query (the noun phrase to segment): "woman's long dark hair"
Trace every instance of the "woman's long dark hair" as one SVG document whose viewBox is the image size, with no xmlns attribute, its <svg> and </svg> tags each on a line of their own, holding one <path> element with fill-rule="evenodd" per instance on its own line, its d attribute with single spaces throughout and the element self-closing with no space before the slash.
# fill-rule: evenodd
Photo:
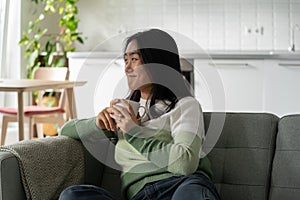
<svg viewBox="0 0 300 200">
<path fill-rule="evenodd" d="M 166 111 L 167 112 L 173 109 L 178 101 L 182 98 L 188 96 L 192 96 L 188 85 L 186 81 L 183 77 L 181 73 L 180 64 L 180 60 L 178 52 L 178 48 L 174 39 L 167 33 L 161 30 L 157 29 L 153 29 L 142 32 L 139 32 L 129 37 L 125 42 L 125 51 L 129 43 L 134 40 L 136 41 L 141 55 L 143 64 L 144 64 L 147 71 L 150 76 L 152 84 L 150 107 L 154 105 L 157 100 L 161 100 L 168 104 Z M 140 101 L 141 94 L 139 90 L 134 90 L 128 98 L 135 101 Z M 152 117 L 156 118 L 155 113 L 151 113 Z"/>
</svg>

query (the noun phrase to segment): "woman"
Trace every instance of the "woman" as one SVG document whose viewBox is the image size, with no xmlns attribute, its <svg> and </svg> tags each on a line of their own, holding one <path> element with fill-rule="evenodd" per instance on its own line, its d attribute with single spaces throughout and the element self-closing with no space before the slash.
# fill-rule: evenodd
<svg viewBox="0 0 300 200">
<path fill-rule="evenodd" d="M 145 107 L 146 114 L 140 119 L 140 115 L 135 116 L 131 106 L 123 99 L 116 99 L 111 101 L 110 107 L 103 109 L 96 118 L 81 120 L 74 120 L 67 123 L 61 130 L 61 134 L 73 137 L 80 134 L 80 130 L 82 126 L 86 135 L 93 132 L 108 136 L 118 131 L 118 141 L 116 145 L 115 156 L 116 162 L 122 166 L 122 186 L 123 198 L 136 200 L 149 199 L 219 199 L 218 195 L 210 178 L 212 174 L 209 161 L 206 157 L 200 159 L 201 148 L 204 136 L 203 113 L 197 100 L 193 98 L 188 85 L 180 73 L 180 63 L 177 46 L 173 38 L 165 32 L 157 29 L 152 29 L 147 31 L 136 33 L 127 39 L 124 52 L 125 70 L 129 87 L 132 92 L 128 99 L 139 102 Z M 75 199 L 121 199 L 99 187 L 87 185 L 81 185 L 68 187 L 60 196 L 60 200 Z M 118 105 L 122 102 L 126 107 Z"/>
</svg>

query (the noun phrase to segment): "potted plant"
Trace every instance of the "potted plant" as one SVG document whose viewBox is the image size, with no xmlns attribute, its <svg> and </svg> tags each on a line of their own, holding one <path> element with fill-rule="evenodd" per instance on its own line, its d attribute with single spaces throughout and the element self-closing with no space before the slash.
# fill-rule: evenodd
<svg viewBox="0 0 300 200">
<path fill-rule="evenodd" d="M 23 31 L 21 40 L 20 40 L 19 44 L 25 47 L 25 57 L 27 60 L 27 77 L 32 79 L 32 74 L 35 69 L 42 66 L 49 67 L 60 67 L 67 66 L 67 52 L 71 52 L 77 50 L 74 46 L 75 41 L 79 41 L 78 42 L 83 44 L 82 33 L 78 31 L 78 21 L 79 23 L 77 4 L 78 0 L 30 0 L 38 5 L 42 5 L 43 11 L 38 16 L 35 20 L 29 22 L 27 30 Z M 42 28 L 42 23 L 46 17 L 53 17 L 57 15 L 59 19 L 57 23 L 59 28 L 59 32 L 55 33 L 49 33 L 48 28 Z"/>
<path fill-rule="evenodd" d="M 76 41 L 83 44 L 82 33 L 78 31 L 78 21 L 79 23 L 77 4 L 78 0 L 30 0 L 37 5 L 35 7 L 41 6 L 43 9 L 34 21 L 29 21 L 27 30 L 23 31 L 21 39 L 18 43 L 22 46 L 25 46 L 25 57 L 27 60 L 27 78 L 33 78 L 33 73 L 36 68 L 41 67 L 68 67 L 67 57 L 67 53 L 75 51 L 74 44 Z M 57 24 L 59 32 L 54 33 L 49 33 L 48 29 L 43 27 L 43 23 L 47 17 L 58 18 Z M 57 94 L 51 92 L 44 95 L 43 105 L 50 107 L 57 105 L 58 98 Z M 53 135 L 58 126 L 46 125 L 44 128 L 44 133 L 48 132 L 48 135 Z M 37 92 L 33 92 L 33 101 L 37 104 Z"/>
</svg>

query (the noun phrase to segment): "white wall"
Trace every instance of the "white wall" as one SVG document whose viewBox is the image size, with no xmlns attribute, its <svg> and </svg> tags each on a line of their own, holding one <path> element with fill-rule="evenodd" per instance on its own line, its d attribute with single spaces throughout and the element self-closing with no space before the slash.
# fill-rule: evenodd
<svg viewBox="0 0 300 200">
<path fill-rule="evenodd" d="M 80 21 L 79 28 L 88 38 L 84 45 L 77 44 L 77 50 L 82 51 L 87 51 L 91 50 L 100 43 L 118 33 L 133 29 L 149 27 L 159 27 L 178 32 L 191 38 L 207 50 L 286 50 L 290 44 L 290 31 L 293 24 L 300 24 L 300 0 L 150 0 L 82 0 L 78 2 Z M 296 47 L 300 47 L 300 31 L 295 34 L 296 40 Z M 247 33 L 249 28 L 252 33 Z M 263 34 L 260 33 L 263 28 Z"/>
</svg>

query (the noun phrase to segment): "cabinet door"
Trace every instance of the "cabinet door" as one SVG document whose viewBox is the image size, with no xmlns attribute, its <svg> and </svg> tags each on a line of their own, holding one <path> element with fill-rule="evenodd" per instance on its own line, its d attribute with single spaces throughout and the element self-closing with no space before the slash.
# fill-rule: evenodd
<svg viewBox="0 0 300 200">
<path fill-rule="evenodd" d="M 110 101 L 115 98 L 125 98 L 129 91 L 127 85 L 126 77 L 125 77 L 123 59 L 115 59 L 85 58 L 73 58 L 69 64 L 70 72 L 70 80 L 87 81 L 86 85 L 79 87 L 75 87 L 75 96 L 77 112 L 77 118 L 84 118 L 91 117 L 96 115 L 104 108 L 108 106 Z"/>
<path fill-rule="evenodd" d="M 265 82 L 265 109 L 267 112 L 271 112 L 281 117 L 288 114 L 293 114 L 300 113 L 300 60 L 296 61 L 278 60 L 265 60 L 265 70 L 266 68 L 265 75 L 266 77 Z"/>
<path fill-rule="evenodd" d="M 263 82 L 264 79 L 263 60 L 223 60 L 219 59 L 211 60 L 203 60 L 197 59 L 194 64 L 197 69 L 195 72 L 195 95 L 202 105 L 204 111 L 250 112 L 262 111 L 263 107 Z"/>
</svg>

